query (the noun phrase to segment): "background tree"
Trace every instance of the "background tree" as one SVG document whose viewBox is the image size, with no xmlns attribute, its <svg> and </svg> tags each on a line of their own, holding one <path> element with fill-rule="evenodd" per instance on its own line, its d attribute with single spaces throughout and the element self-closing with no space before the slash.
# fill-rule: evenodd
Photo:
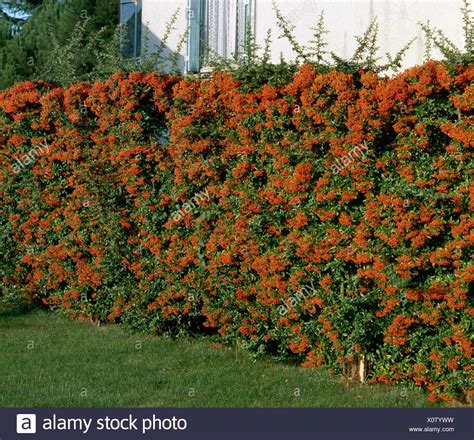
<svg viewBox="0 0 474 440">
<path fill-rule="evenodd" d="M 55 67 L 60 68 L 58 64 L 59 60 L 53 58 L 54 48 L 67 46 L 74 39 L 79 27 L 81 30 L 82 50 L 74 55 L 74 61 L 77 65 L 80 78 L 86 78 L 88 73 L 93 70 L 96 63 L 96 50 L 92 50 L 91 45 L 92 40 L 97 45 L 103 46 L 108 43 L 112 44 L 115 30 L 119 22 L 118 3 L 114 0 L 30 0 L 23 2 L 17 0 L 1 1 L 0 30 L 0 89 L 7 88 L 16 82 L 31 79 L 43 78 L 49 80 L 47 76 Z"/>
</svg>

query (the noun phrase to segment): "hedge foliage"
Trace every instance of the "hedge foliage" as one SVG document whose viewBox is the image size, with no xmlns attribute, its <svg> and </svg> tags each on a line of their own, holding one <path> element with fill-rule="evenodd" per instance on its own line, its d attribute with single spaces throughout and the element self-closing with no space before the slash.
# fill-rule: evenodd
<svg viewBox="0 0 474 440">
<path fill-rule="evenodd" d="M 298 360 L 306 367 L 325 365 L 336 374 L 363 358 L 367 363 L 370 382 L 410 382 L 428 389 L 430 399 L 468 398 L 471 387 L 473 297 L 468 285 L 474 278 L 471 254 L 474 239 L 472 167 L 474 91 L 474 66 L 467 64 L 448 69 L 443 63 L 429 62 L 388 79 L 369 72 L 316 74 L 312 67 L 304 64 L 287 84 L 247 90 L 229 73 L 217 72 L 208 80 L 138 73 L 116 74 L 104 82 L 74 84 L 66 89 L 40 82 L 24 82 L 0 94 L 0 207 L 3 285 L 25 288 L 33 298 L 81 318 L 122 323 L 134 328 L 155 332 L 217 332 L 225 341 L 241 340 L 252 351 Z"/>
</svg>

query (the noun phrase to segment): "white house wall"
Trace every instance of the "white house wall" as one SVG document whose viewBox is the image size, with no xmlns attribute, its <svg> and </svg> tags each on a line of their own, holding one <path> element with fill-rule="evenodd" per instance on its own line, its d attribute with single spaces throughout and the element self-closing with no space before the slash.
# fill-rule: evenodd
<svg viewBox="0 0 474 440">
<path fill-rule="evenodd" d="M 172 50 L 176 49 L 182 34 L 187 28 L 187 20 L 186 16 L 187 0 L 143 0 L 142 17 L 142 34 L 144 37 L 148 30 L 150 38 L 151 46 L 156 45 L 162 38 L 165 34 L 167 24 L 175 12 L 179 9 L 179 13 L 177 21 L 175 25 L 176 29 L 171 33 L 167 43 L 167 47 Z M 185 52 L 186 47 L 184 47 L 182 53 L 184 58 Z"/>
<path fill-rule="evenodd" d="M 316 26 L 320 12 L 324 10 L 326 28 L 330 33 L 326 35 L 327 49 L 347 58 L 354 53 L 357 44 L 353 36 L 362 34 L 367 28 L 372 19 L 376 17 L 379 24 L 379 43 L 381 55 L 387 52 L 394 54 L 413 38 L 418 37 L 407 54 L 404 64 L 405 68 L 423 62 L 424 44 L 424 36 L 417 23 L 430 20 L 431 24 L 440 28 L 458 45 L 462 47 L 462 23 L 460 9 L 463 1 L 453 0 L 440 1 L 410 0 L 294 0 L 276 2 L 285 17 L 295 25 L 294 34 L 300 44 L 312 40 L 312 32 L 310 28 Z M 272 0 L 256 0 L 256 30 L 258 42 L 263 40 L 269 27 L 274 35 L 272 50 L 274 61 L 278 61 L 281 52 L 286 57 L 290 57 L 291 49 L 287 41 L 275 38 L 282 33 L 275 26 L 275 14 L 272 9 Z"/>
<path fill-rule="evenodd" d="M 379 25 L 379 43 L 381 56 L 386 52 L 394 54 L 404 46 L 412 37 L 417 37 L 404 61 L 404 68 L 423 62 L 424 44 L 424 36 L 418 24 L 429 20 L 432 26 L 439 27 L 456 44 L 462 47 L 463 43 L 462 18 L 460 10 L 463 0 L 325 0 L 278 0 L 277 3 L 284 16 L 295 25 L 294 34 L 300 44 L 307 44 L 312 38 L 312 28 L 316 25 L 320 12 L 324 9 L 326 28 L 331 32 L 325 36 L 329 44 L 328 49 L 344 57 L 351 57 L 356 47 L 354 36 L 362 34 L 366 29 L 372 18 L 377 17 Z M 164 34 L 166 25 L 175 10 L 180 7 L 179 17 L 176 24 L 177 30 L 171 35 L 168 46 L 172 49 L 176 48 L 181 34 L 185 31 L 187 24 L 186 12 L 187 8 L 187 0 L 143 0 L 143 10 L 142 15 L 143 33 L 147 27 L 151 34 L 160 38 Z M 257 42 L 262 45 L 268 28 L 272 29 L 273 40 L 272 49 L 273 62 L 278 62 L 281 52 L 287 60 L 292 59 L 294 55 L 288 42 L 284 39 L 279 39 L 280 32 L 276 24 L 276 17 L 271 0 L 255 0 L 255 31 Z"/>
</svg>

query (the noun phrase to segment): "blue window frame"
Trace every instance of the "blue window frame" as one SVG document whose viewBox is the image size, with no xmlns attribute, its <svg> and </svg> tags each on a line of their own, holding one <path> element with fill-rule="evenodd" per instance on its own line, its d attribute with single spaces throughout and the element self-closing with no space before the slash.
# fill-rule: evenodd
<svg viewBox="0 0 474 440">
<path fill-rule="evenodd" d="M 205 40 L 205 0 L 188 0 L 188 7 L 187 9 L 189 33 L 188 38 L 187 71 L 192 72 L 199 72 L 202 66 L 202 61 L 204 53 L 204 47 L 203 43 Z"/>
<path fill-rule="evenodd" d="M 121 49 L 122 55 L 126 58 L 139 58 L 141 51 L 141 41 L 142 25 L 141 21 L 142 9 L 142 0 L 120 0 L 120 14 L 121 36 Z"/>
</svg>

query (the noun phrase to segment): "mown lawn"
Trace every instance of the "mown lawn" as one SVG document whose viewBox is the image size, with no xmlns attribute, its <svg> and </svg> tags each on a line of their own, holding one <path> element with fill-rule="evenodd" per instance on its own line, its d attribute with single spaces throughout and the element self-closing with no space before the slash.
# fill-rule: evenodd
<svg viewBox="0 0 474 440">
<path fill-rule="evenodd" d="M 36 310 L 26 314 L 0 314 L 0 407 L 117 407 L 121 406 L 134 407 L 411 407 L 430 406 L 423 392 L 401 387 L 347 385 L 333 380 L 323 371 L 305 369 L 269 360 L 253 361 L 245 352 L 231 348 L 216 349 L 211 347 L 211 340 L 204 338 L 185 338 L 173 339 L 128 333 L 118 326 L 111 325 L 99 327 L 93 324 L 70 320 L 58 314 L 41 310 Z"/>
</svg>

